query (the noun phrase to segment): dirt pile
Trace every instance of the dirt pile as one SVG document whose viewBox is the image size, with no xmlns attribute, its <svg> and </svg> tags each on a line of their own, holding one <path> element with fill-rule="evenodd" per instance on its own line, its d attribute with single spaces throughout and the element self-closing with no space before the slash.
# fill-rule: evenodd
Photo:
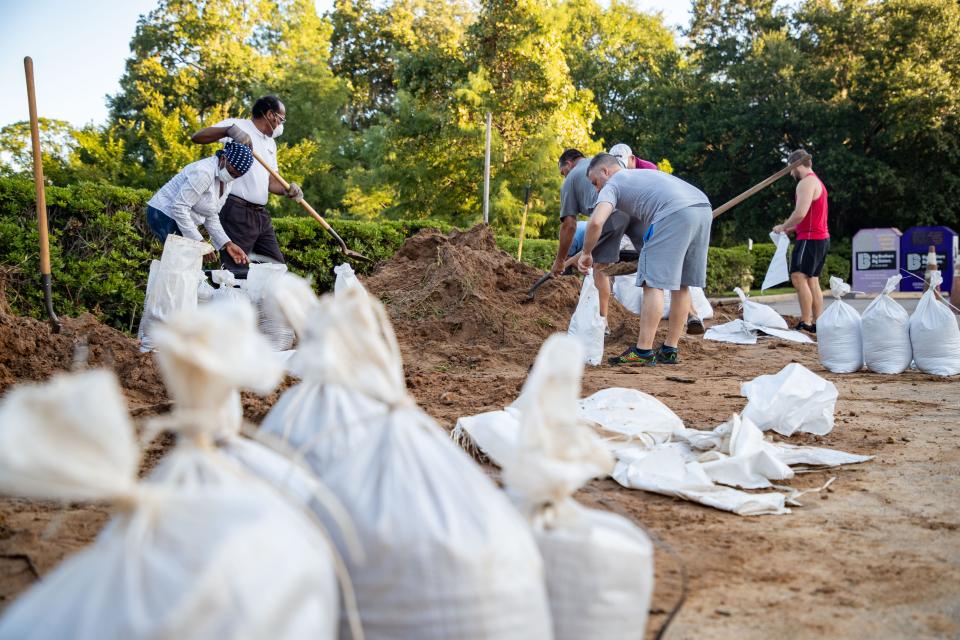
<svg viewBox="0 0 960 640">
<path fill-rule="evenodd" d="M 368 289 L 385 303 L 405 352 L 418 357 L 436 354 L 448 359 L 450 347 L 487 355 L 503 355 L 520 350 L 535 354 L 546 337 L 557 331 L 565 331 L 578 300 L 580 281 L 572 277 L 560 278 L 541 287 L 534 302 L 527 301 L 526 292 L 544 272 L 520 262 L 497 248 L 489 227 L 478 225 L 467 231 L 454 231 L 446 235 L 436 230 L 425 230 L 407 240 L 395 257 L 384 263 L 364 282 Z M 615 329 L 624 323 L 628 313 L 612 303 L 610 325 Z"/>
<path fill-rule="evenodd" d="M 62 318 L 62 331 L 55 334 L 49 324 L 32 318 L 16 316 L 0 311 L 0 394 L 9 386 L 17 382 L 45 380 L 57 372 L 72 370 L 75 358 L 86 359 L 87 366 L 111 368 L 115 371 L 133 410 L 166 402 L 165 390 L 150 354 L 140 353 L 136 340 L 112 328 L 102 324 L 92 315 L 86 314 L 76 318 Z"/>
</svg>

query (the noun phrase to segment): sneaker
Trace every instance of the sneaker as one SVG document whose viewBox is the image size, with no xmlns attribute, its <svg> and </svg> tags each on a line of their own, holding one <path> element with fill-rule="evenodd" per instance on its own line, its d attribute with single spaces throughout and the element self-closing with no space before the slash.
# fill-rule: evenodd
<svg viewBox="0 0 960 640">
<path fill-rule="evenodd" d="M 673 365 L 678 364 L 679 360 L 678 348 L 672 348 L 662 345 L 656 352 L 655 357 L 658 364 L 669 364 Z"/>
<path fill-rule="evenodd" d="M 701 335 L 705 333 L 705 328 L 704 324 L 702 320 L 696 317 L 689 317 L 687 324 L 687 334 L 694 335 Z"/>
<path fill-rule="evenodd" d="M 656 353 L 651 350 L 646 354 L 641 353 L 636 346 L 631 346 L 620 355 L 608 358 L 609 365 L 629 365 L 654 366 L 657 362 Z"/>
<path fill-rule="evenodd" d="M 805 331 L 812 334 L 816 334 L 816 324 L 808 324 L 802 321 L 801 321 L 796 325 L 795 330 L 800 331 Z"/>
</svg>

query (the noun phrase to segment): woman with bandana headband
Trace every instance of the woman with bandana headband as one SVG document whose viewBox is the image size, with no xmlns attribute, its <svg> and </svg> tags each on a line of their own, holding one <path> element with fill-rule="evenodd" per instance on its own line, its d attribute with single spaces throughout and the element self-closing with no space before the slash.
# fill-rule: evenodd
<svg viewBox="0 0 960 640">
<path fill-rule="evenodd" d="M 231 191 L 234 180 L 246 174 L 253 164 L 252 153 L 248 147 L 235 142 L 229 142 L 214 155 L 190 164 L 158 190 L 147 204 L 146 215 L 149 228 L 162 243 L 166 240 L 167 235 L 174 234 L 202 241 L 198 225 L 203 225 L 215 247 L 228 255 L 238 264 L 246 264 L 248 260 L 246 253 L 232 241 L 221 225 L 219 213 Z M 204 257 L 208 262 L 218 258 L 214 251 Z"/>
<path fill-rule="evenodd" d="M 220 218 L 224 229 L 245 252 L 254 253 L 281 264 L 285 261 L 274 232 L 270 215 L 266 208 L 270 194 L 284 195 L 298 201 L 303 198 L 302 188 L 292 183 L 287 190 L 257 162 L 247 174 L 238 180 L 220 212 Z M 204 144 L 231 140 L 254 149 L 272 168 L 277 169 L 277 151 L 276 138 L 282 135 L 287 114 L 283 103 L 276 96 L 268 95 L 257 100 L 252 107 L 252 119 L 229 118 L 197 132 L 191 138 L 194 143 Z M 245 263 L 238 263 L 226 252 L 220 251 L 224 266 L 234 272 L 245 273 Z"/>
</svg>

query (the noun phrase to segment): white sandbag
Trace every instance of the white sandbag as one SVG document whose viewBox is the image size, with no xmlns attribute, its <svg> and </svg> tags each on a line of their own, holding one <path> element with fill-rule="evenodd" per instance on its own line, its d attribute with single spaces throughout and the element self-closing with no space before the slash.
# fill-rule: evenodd
<svg viewBox="0 0 960 640">
<path fill-rule="evenodd" d="M 834 412 L 838 393 L 834 384 L 820 377 L 798 363 L 791 363 L 776 374 L 760 376 L 741 385 L 741 395 L 749 400 L 742 414 L 743 418 L 748 419 L 763 430 L 771 429 L 782 435 L 789 436 L 799 431 L 822 435 L 829 433 L 834 426 Z"/>
<path fill-rule="evenodd" d="M 599 293 L 595 285 L 592 270 L 584 278 L 578 303 L 570 322 L 568 330 L 568 334 L 578 339 L 583 348 L 585 363 L 595 366 L 600 364 L 603 356 L 605 325 L 604 318 L 600 315 L 599 300 Z"/>
<path fill-rule="evenodd" d="M 591 478 L 607 476 L 614 462 L 604 442 L 576 416 L 583 366 L 580 344 L 570 336 L 556 333 L 545 341 L 518 401 L 521 424 L 518 445 L 504 464 L 503 480 L 517 499 L 533 530 L 544 559 L 555 639 L 560 640 L 644 638 L 653 585 L 653 548 L 645 533 L 624 518 L 613 514 L 585 508 L 574 501 L 571 495 Z"/>
<path fill-rule="evenodd" d="M 776 245 L 776 249 L 769 265 L 763 282 L 761 287 L 761 291 L 768 289 L 782 283 L 790 281 L 789 267 L 787 260 L 787 253 L 789 246 L 789 236 L 785 233 L 780 233 L 770 232 L 771 241 Z"/>
<path fill-rule="evenodd" d="M 635 315 L 640 315 L 642 306 L 643 294 L 643 287 L 636 287 L 636 278 L 632 276 L 614 276 L 613 296 L 622 306 Z M 715 313 L 702 288 L 698 287 L 689 287 L 692 308 L 691 314 L 702 320 L 711 319 Z M 662 319 L 668 319 L 671 305 L 671 291 L 664 290 L 664 307 Z"/>
<path fill-rule="evenodd" d="M 22 638 L 99 640 L 103 638 L 181 638 L 207 639 L 265 637 L 293 640 L 307 638 L 333 639 L 337 623 L 337 597 L 328 547 L 316 529 L 259 484 L 254 488 L 235 483 L 189 488 L 171 485 L 138 484 L 139 454 L 117 380 L 107 371 L 59 375 L 46 385 L 18 387 L 5 396 L 0 413 L 0 488 L 4 493 L 51 500 L 113 502 L 118 513 L 90 546 L 70 557 L 16 600 L 0 617 L 0 638 Z M 191 456 L 210 456 L 212 452 L 193 449 Z M 179 459 L 179 445 L 165 459 Z"/>
<path fill-rule="evenodd" d="M 346 289 L 356 287 L 362 287 L 352 267 L 349 263 L 343 263 L 334 267 L 335 276 L 334 291 L 334 296 L 340 296 Z"/>
<path fill-rule="evenodd" d="M 784 340 L 805 344 L 813 344 L 813 339 L 799 331 L 786 329 L 778 329 L 759 325 L 737 319 L 726 323 L 712 326 L 704 333 L 704 339 L 739 344 L 756 344 L 758 340 L 758 334 L 762 333 L 771 336 Z"/>
<path fill-rule="evenodd" d="M 861 317 L 853 307 L 843 301 L 842 297 L 851 291 L 850 286 L 837 277 L 830 277 L 830 285 L 835 301 L 827 307 L 817 320 L 817 343 L 820 362 L 826 369 L 835 373 L 850 373 L 858 371 L 863 367 L 863 348 L 861 330 Z"/>
<path fill-rule="evenodd" d="M 676 497 L 744 516 L 786 514 L 790 512 L 785 506 L 785 496 L 779 493 L 751 493 L 715 484 L 698 461 L 689 459 L 689 452 L 685 448 L 668 445 L 661 445 L 651 450 L 638 447 L 617 451 L 618 460 L 612 476 L 622 486 Z"/>
<path fill-rule="evenodd" d="M 868 369 L 876 373 L 891 374 L 901 373 L 909 367 L 913 359 L 909 328 L 910 317 L 906 310 L 889 295 L 898 288 L 902 276 L 894 275 L 888 279 L 880 295 L 871 302 L 864 311 L 861 318 L 861 326 L 864 361 Z"/>
<path fill-rule="evenodd" d="M 692 314 L 701 320 L 711 319 L 714 315 L 714 311 L 704 291 L 701 287 L 689 287 L 690 294 L 691 298 Z"/>
<path fill-rule="evenodd" d="M 748 419 L 735 414 L 726 426 L 729 432 L 718 449 L 699 458 L 705 472 L 716 483 L 748 489 L 767 488 L 771 486 L 770 480 L 784 480 L 792 478 L 794 474 L 788 465 L 781 461 L 773 444 L 765 441 L 761 430 Z"/>
<path fill-rule="evenodd" d="M 293 329 L 282 314 L 276 313 L 273 307 L 265 302 L 268 293 L 287 272 L 286 264 L 268 263 L 252 263 L 242 288 L 256 306 L 258 315 L 258 328 L 269 340 L 274 351 L 282 351 L 290 349 L 295 337 Z"/>
<path fill-rule="evenodd" d="M 929 288 L 922 296 L 909 320 L 909 332 L 914 360 L 918 369 L 925 373 L 942 376 L 960 375 L 960 327 L 954 314 L 948 306 L 938 299 L 935 289 L 942 281 L 941 271 L 934 271 L 931 275 Z"/>
<path fill-rule="evenodd" d="M 303 338 L 307 321 L 310 315 L 314 313 L 319 305 L 319 301 L 309 281 L 293 274 L 285 273 L 275 281 L 265 295 L 265 304 L 273 308 L 273 312 L 281 314 L 294 331 L 298 338 Z"/>
<path fill-rule="evenodd" d="M 683 430 L 683 421 L 668 407 L 655 397 L 635 389 L 619 388 L 606 388 L 578 402 L 580 419 L 608 431 L 621 434 L 630 438 L 637 438 L 649 444 L 666 441 L 674 434 Z"/>
<path fill-rule="evenodd" d="M 459 417 L 450 437 L 462 448 L 469 451 L 478 451 L 494 464 L 502 468 L 507 459 L 517 450 L 520 429 L 519 412 L 515 407 L 508 407 L 504 410 L 487 412 L 471 416 Z"/>
<path fill-rule="evenodd" d="M 744 292 L 739 287 L 734 289 L 741 301 L 741 307 L 744 321 L 764 327 L 787 330 L 788 328 L 787 324 L 783 317 L 772 308 L 766 305 L 749 300 Z"/>
<path fill-rule="evenodd" d="M 200 282 L 205 279 L 202 269 L 202 257 L 215 250 L 207 243 L 172 234 L 167 236 L 162 256 L 158 264 L 151 263 L 143 314 L 139 331 L 142 351 L 153 350 L 152 333 L 153 326 L 164 321 L 171 315 L 179 311 L 195 309 L 198 303 L 198 290 Z"/>
<path fill-rule="evenodd" d="M 406 392 L 398 345 L 381 302 L 352 287 L 338 298 L 324 296 L 316 313 L 306 324 L 306 333 L 294 358 L 305 380 L 283 394 L 260 428 L 267 433 L 287 440 L 340 499 L 354 523 L 367 560 L 361 564 L 346 557 L 366 638 L 376 640 L 504 639 L 551 638 L 550 619 L 541 558 L 528 527 L 509 500 L 432 419 L 421 411 Z"/>
</svg>

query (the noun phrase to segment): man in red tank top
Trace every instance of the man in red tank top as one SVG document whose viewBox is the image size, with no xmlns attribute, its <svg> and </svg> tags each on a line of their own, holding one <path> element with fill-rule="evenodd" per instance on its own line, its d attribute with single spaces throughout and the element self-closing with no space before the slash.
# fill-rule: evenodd
<svg viewBox="0 0 960 640">
<path fill-rule="evenodd" d="M 823 311 L 823 298 L 819 280 L 829 248 L 827 189 L 813 171 L 811 158 L 791 171 L 791 175 L 797 180 L 795 209 L 784 223 L 773 227 L 774 232 L 796 232 L 796 239 L 791 258 L 790 272 L 792 284 L 797 291 L 801 312 L 801 319 L 796 328 L 816 334 L 816 320 Z M 791 164 L 803 156 L 803 149 L 792 152 L 786 163 Z"/>
</svg>

